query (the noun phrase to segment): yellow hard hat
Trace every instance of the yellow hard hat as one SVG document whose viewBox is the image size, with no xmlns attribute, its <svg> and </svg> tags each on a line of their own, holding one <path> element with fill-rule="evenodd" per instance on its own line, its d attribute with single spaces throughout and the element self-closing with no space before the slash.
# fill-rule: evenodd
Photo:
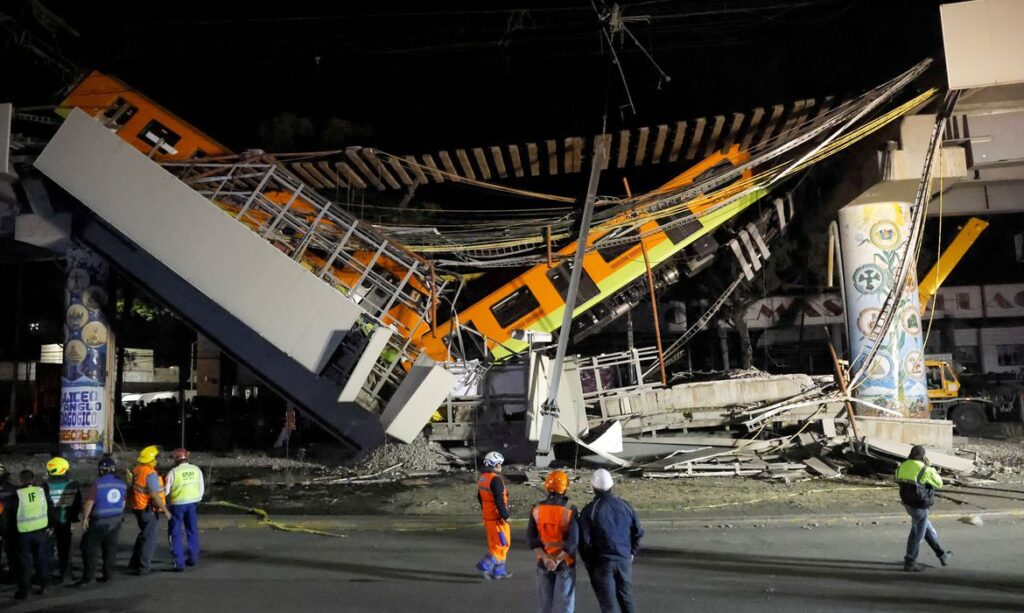
<svg viewBox="0 0 1024 613">
<path fill-rule="evenodd" d="M 141 464 L 148 464 L 156 461 L 160 449 L 154 445 L 145 447 L 141 450 L 137 459 L 137 462 Z"/>
<path fill-rule="evenodd" d="M 47 462 L 46 467 L 47 471 L 50 476 L 61 476 L 66 474 L 70 467 L 69 462 L 62 457 L 55 457 Z"/>
</svg>

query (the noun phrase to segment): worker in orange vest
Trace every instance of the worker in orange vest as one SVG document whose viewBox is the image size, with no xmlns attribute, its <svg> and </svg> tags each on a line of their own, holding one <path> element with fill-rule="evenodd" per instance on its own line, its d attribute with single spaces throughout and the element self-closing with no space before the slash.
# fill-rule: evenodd
<svg viewBox="0 0 1024 613">
<path fill-rule="evenodd" d="M 151 563 L 157 541 L 157 531 L 159 520 L 158 512 L 170 520 L 171 516 L 165 502 L 163 481 L 155 469 L 160 448 L 156 446 L 148 446 L 141 450 L 136 465 L 131 472 L 129 483 L 131 490 L 130 505 L 139 527 L 139 534 L 135 542 L 129 568 L 134 575 L 148 575 L 151 571 Z"/>
<path fill-rule="evenodd" d="M 537 579 L 541 613 L 572 613 L 574 609 L 576 577 L 575 556 L 579 541 L 579 529 L 576 508 L 569 505 L 566 493 L 569 483 L 568 473 L 556 469 L 546 477 L 544 485 L 548 493 L 548 497 L 531 510 L 527 534 L 529 544 L 537 556 Z"/>
<path fill-rule="evenodd" d="M 477 498 L 480 503 L 489 552 L 476 565 L 477 569 L 482 572 L 487 579 L 503 579 L 510 576 L 507 570 L 506 561 L 510 545 L 510 532 L 508 502 L 508 495 L 504 481 L 500 475 L 505 458 L 499 453 L 493 450 L 484 457 L 484 469 L 478 480 Z"/>
</svg>

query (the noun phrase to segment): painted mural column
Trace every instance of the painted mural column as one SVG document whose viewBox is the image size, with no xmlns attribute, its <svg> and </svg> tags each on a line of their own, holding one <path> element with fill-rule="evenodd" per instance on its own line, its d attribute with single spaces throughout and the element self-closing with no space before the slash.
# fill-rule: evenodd
<svg viewBox="0 0 1024 613">
<path fill-rule="evenodd" d="M 840 210 L 839 214 L 845 294 L 852 372 L 859 370 L 871 349 L 870 333 L 897 275 L 910 233 L 911 205 L 905 202 L 891 201 L 865 202 L 858 200 Z M 922 325 L 916 275 L 912 268 L 897 306 L 896 316 L 888 334 L 879 340 L 880 345 L 866 377 L 853 393 L 857 397 L 896 411 L 905 416 L 928 418 L 929 408 L 925 376 Z M 858 414 L 885 416 L 883 412 L 857 405 Z"/>
<path fill-rule="evenodd" d="M 108 306 L 107 284 L 110 271 L 107 263 L 95 253 L 81 246 L 73 245 L 67 251 L 67 272 L 65 290 L 65 334 L 61 402 L 60 447 L 63 456 L 77 458 L 98 457 L 110 449 L 112 410 L 110 383 L 110 362 L 114 354 L 112 337 L 104 310 Z"/>
</svg>

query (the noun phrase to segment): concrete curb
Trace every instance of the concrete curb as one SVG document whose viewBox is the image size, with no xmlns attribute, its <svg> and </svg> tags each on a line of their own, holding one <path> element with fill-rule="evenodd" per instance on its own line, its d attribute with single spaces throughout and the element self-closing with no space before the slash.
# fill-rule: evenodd
<svg viewBox="0 0 1024 613">
<path fill-rule="evenodd" d="M 908 522 L 907 514 L 900 513 L 871 514 L 866 512 L 845 514 L 807 514 L 776 516 L 715 516 L 666 518 L 662 517 L 640 518 L 646 530 L 670 530 L 676 528 L 718 528 L 792 526 L 807 527 L 864 525 L 894 525 Z M 281 524 L 299 528 L 338 532 L 355 531 L 379 531 L 420 532 L 447 531 L 477 528 L 482 524 L 478 518 L 466 517 L 353 515 L 339 516 L 297 516 L 277 515 L 272 518 Z M 265 526 L 255 515 L 221 514 L 204 514 L 201 520 L 202 528 L 208 530 L 261 528 Z M 932 520 L 953 521 L 965 516 L 976 515 L 987 520 L 1024 518 L 1024 509 L 1005 509 L 1001 510 L 970 512 L 939 511 L 931 515 Z M 515 518 L 511 523 L 525 526 L 526 519 Z"/>
</svg>

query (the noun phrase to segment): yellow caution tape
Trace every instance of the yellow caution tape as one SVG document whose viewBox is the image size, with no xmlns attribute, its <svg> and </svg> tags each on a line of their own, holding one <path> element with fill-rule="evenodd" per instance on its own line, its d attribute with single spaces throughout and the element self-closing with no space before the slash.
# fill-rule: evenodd
<svg viewBox="0 0 1024 613">
<path fill-rule="evenodd" d="M 213 501 L 204 503 L 209 506 L 217 506 L 239 510 L 251 514 L 256 515 L 259 519 L 259 524 L 265 525 L 273 529 L 283 531 L 304 533 L 339 538 L 346 538 L 347 535 L 328 531 L 285 524 L 270 520 L 269 515 L 265 510 L 253 507 L 248 507 L 225 501 Z"/>
</svg>

